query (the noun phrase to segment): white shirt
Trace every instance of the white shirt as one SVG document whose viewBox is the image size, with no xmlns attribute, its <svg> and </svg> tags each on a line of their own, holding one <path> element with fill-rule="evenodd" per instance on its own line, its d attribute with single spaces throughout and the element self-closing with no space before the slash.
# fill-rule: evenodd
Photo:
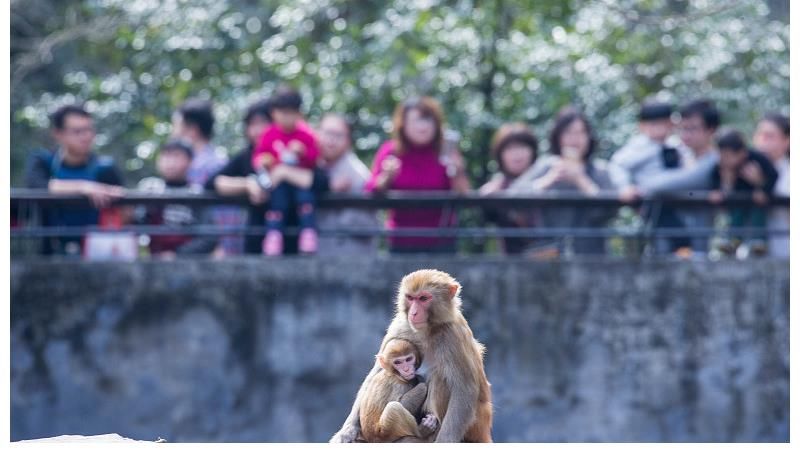
<svg viewBox="0 0 800 463">
<path fill-rule="evenodd" d="M 790 170 L 788 157 L 784 157 L 774 165 L 778 173 L 778 178 L 774 190 L 774 196 L 789 196 L 789 191 L 790 187 L 789 176 Z M 771 256 L 783 258 L 789 258 L 790 251 L 789 246 L 789 235 L 772 235 L 769 239 L 769 250 Z M 789 229 L 789 209 L 785 207 L 773 207 L 769 215 L 768 224 L 768 228 Z"/>
</svg>

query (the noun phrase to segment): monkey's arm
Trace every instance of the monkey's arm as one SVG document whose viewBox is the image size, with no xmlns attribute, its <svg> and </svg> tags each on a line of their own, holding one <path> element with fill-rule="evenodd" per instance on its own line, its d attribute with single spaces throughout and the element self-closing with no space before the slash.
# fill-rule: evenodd
<svg viewBox="0 0 800 463">
<path fill-rule="evenodd" d="M 345 443 L 354 442 L 358 436 L 361 430 L 360 415 L 360 409 L 359 405 L 372 378 L 382 369 L 377 359 L 372 369 L 362 383 L 350 413 L 339 431 L 333 435 L 329 442 L 334 443 L 344 442 Z M 405 316 L 396 316 L 391 322 L 381 343 L 380 353 L 388 340 L 398 336 L 405 328 L 404 322 Z"/>
<path fill-rule="evenodd" d="M 419 411 L 427 396 L 427 387 L 426 383 L 422 382 L 401 396 L 399 401 L 403 407 L 413 415 L 418 415 Z"/>
<path fill-rule="evenodd" d="M 474 418 L 476 412 L 474 408 L 479 396 L 479 387 L 475 380 L 476 375 L 472 375 L 467 371 L 455 371 L 451 373 L 453 381 L 449 384 L 451 388 L 451 392 L 446 412 L 441 422 L 441 427 L 435 442 L 461 442 Z"/>
<path fill-rule="evenodd" d="M 359 418 L 360 410 L 359 405 L 364 394 L 368 384 L 376 373 L 382 369 L 377 361 L 362 383 L 359 390 L 351 411 L 340 430 L 333 435 L 329 442 L 332 443 L 350 443 L 356 440 L 361 430 L 360 416 Z"/>
</svg>

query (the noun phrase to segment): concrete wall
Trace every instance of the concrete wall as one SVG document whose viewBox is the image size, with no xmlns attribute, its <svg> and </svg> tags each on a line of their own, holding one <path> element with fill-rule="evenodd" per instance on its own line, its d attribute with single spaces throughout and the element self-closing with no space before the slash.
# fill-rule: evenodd
<svg viewBox="0 0 800 463">
<path fill-rule="evenodd" d="M 654 262 L 588 261 L 542 263 L 484 258 L 431 260 L 353 257 L 323 260 L 297 258 L 273 261 L 254 258 L 220 262 L 127 263 L 12 262 L 11 272 L 11 439 L 16 440 L 68 434 L 117 434 L 142 440 L 318 442 L 327 440 L 344 419 L 390 319 L 394 292 L 403 273 L 432 266 L 449 272 L 462 282 L 465 314 L 477 338 L 487 346 L 486 368 L 495 399 L 494 439 L 499 442 L 594 441 L 788 441 L 789 383 L 789 270 L 787 261 L 711 262 Z"/>
</svg>

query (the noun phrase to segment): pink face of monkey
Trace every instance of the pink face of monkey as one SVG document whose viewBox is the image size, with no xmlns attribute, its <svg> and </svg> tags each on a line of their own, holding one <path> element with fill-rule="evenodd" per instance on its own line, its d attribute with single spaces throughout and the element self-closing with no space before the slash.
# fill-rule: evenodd
<svg viewBox="0 0 800 463">
<path fill-rule="evenodd" d="M 406 294 L 406 299 L 408 306 L 408 321 L 412 326 L 412 327 L 417 329 L 426 325 L 428 321 L 430 306 L 433 300 L 433 293 L 423 290 L 415 294 Z"/>
<path fill-rule="evenodd" d="M 394 358 L 392 361 L 392 365 L 399 375 L 405 380 L 410 380 L 414 378 L 416 374 L 416 357 L 413 353 L 409 353 L 408 355 L 400 357 Z"/>
</svg>

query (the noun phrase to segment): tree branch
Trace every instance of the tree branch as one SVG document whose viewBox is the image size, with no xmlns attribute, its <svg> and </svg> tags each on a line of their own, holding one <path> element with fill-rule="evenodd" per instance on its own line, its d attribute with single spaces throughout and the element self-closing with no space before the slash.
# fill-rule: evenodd
<svg viewBox="0 0 800 463">
<path fill-rule="evenodd" d="M 79 23 L 73 18 L 65 27 L 40 38 L 31 38 L 23 41 L 21 49 L 29 51 L 20 51 L 18 56 L 12 60 L 12 86 L 22 81 L 29 73 L 51 61 L 55 50 L 63 44 L 80 39 L 101 40 L 110 36 L 122 22 L 121 16 L 106 16 L 84 23 Z M 20 46 L 19 40 L 15 40 L 14 46 Z M 24 42 L 30 42 L 29 46 Z"/>
</svg>

